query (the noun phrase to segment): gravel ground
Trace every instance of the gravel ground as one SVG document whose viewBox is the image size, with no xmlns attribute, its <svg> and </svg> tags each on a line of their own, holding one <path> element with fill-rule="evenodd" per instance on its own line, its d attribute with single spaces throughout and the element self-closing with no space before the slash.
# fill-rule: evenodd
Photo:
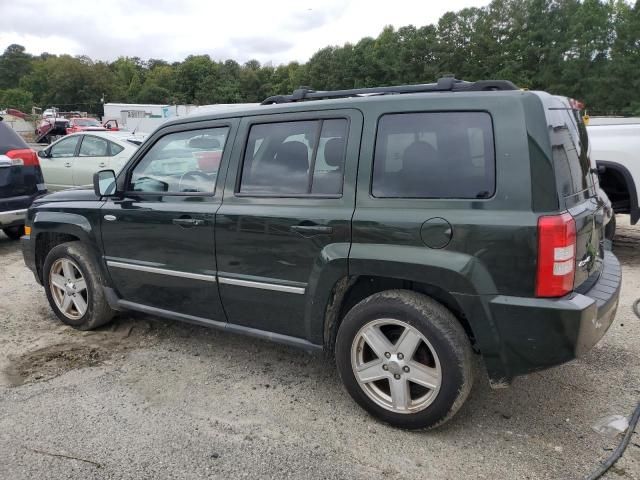
<svg viewBox="0 0 640 480">
<path fill-rule="evenodd" d="M 248 338 L 143 316 L 124 315 L 97 332 L 78 332 L 61 324 L 51 313 L 44 294 L 23 263 L 18 244 L 0 236 L 0 479 L 62 478 L 71 479 L 208 478 L 278 478 L 563 479 L 582 478 L 608 456 L 618 442 L 595 433 L 590 427 L 601 417 L 613 414 L 629 415 L 640 397 L 640 321 L 632 314 L 631 304 L 640 294 L 640 226 L 629 227 L 627 217 L 620 217 L 614 249 L 623 264 L 624 282 L 617 319 L 605 338 L 584 358 L 561 367 L 517 379 L 510 389 L 492 391 L 479 364 L 472 396 L 453 421 L 433 432 L 404 432 L 379 423 L 355 406 L 340 385 L 334 365 L 322 357 Z M 640 479 L 640 438 L 635 435 L 623 459 L 606 476 L 610 479 Z"/>
</svg>

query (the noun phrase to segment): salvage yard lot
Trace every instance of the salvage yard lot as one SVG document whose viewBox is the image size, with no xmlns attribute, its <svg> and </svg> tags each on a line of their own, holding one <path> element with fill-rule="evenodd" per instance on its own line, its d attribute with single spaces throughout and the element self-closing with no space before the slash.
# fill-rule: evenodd
<svg viewBox="0 0 640 480">
<path fill-rule="evenodd" d="M 41 289 L 23 263 L 18 244 L 0 236 L 0 478 L 326 478 L 394 478 L 447 479 L 482 478 L 572 479 L 585 477 L 618 443 L 594 432 L 590 427 L 601 417 L 614 414 L 629 415 L 640 397 L 640 321 L 632 314 L 631 305 L 640 294 L 640 226 L 628 226 L 628 217 L 618 217 L 619 230 L 613 247 L 623 267 L 622 295 L 615 323 L 603 340 L 584 358 L 561 367 L 517 379 L 510 389 L 492 391 L 480 366 L 470 400 L 450 423 L 432 432 L 406 432 L 378 423 L 353 403 L 341 386 L 334 365 L 322 356 L 235 335 L 138 315 L 122 315 L 113 323 L 94 332 L 79 332 L 61 324 L 54 316 Z M 636 434 L 625 455 L 605 478 L 613 479 L 640 479 L 640 440 Z"/>
</svg>

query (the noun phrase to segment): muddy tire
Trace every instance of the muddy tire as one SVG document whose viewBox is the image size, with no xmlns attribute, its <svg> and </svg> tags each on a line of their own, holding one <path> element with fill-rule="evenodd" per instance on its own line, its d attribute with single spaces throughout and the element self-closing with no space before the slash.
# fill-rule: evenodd
<svg viewBox="0 0 640 480">
<path fill-rule="evenodd" d="M 335 349 L 336 364 L 341 378 L 348 392 L 357 403 L 375 417 L 396 427 L 407 429 L 434 428 L 444 423 L 455 415 L 469 395 L 473 380 L 472 366 L 473 362 L 471 344 L 462 326 L 449 310 L 428 296 L 413 291 L 393 290 L 375 294 L 360 302 L 348 312 L 338 330 Z"/>
<path fill-rule="evenodd" d="M 86 247 L 79 242 L 70 242 L 56 246 L 48 254 L 43 265 L 43 281 L 48 301 L 57 317 L 64 323 L 80 330 L 90 330 L 98 327 L 110 321 L 115 313 L 109 306 L 102 287 L 104 283 L 101 273 L 93 261 Z"/>
<path fill-rule="evenodd" d="M 19 240 L 21 236 L 23 236 L 25 232 L 24 230 L 24 226 L 22 225 L 20 226 L 16 226 L 4 228 L 2 230 L 4 234 L 12 240 Z"/>
</svg>

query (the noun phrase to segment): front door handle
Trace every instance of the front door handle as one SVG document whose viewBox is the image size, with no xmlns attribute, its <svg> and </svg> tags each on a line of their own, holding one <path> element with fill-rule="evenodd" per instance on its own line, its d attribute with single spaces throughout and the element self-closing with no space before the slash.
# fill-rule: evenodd
<svg viewBox="0 0 640 480">
<path fill-rule="evenodd" d="M 100 162 L 98 166 L 102 168 L 106 167 L 106 163 L 104 162 Z"/>
<path fill-rule="evenodd" d="M 174 218 L 176 219 L 172 219 L 172 223 L 183 227 L 187 227 L 204 225 L 205 221 L 201 219 L 187 218 Z"/>
<path fill-rule="evenodd" d="M 322 234 L 329 234 L 333 232 L 333 228 L 329 226 L 315 225 L 296 225 L 289 227 L 291 231 L 298 233 L 304 236 L 310 236 Z"/>
</svg>

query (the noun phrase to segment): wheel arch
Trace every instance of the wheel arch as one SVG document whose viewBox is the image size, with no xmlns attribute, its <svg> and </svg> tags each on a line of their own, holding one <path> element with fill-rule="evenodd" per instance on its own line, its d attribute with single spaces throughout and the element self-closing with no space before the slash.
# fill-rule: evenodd
<svg viewBox="0 0 640 480">
<path fill-rule="evenodd" d="M 427 295 L 442 304 L 451 311 L 462 326 L 473 346 L 477 343 L 474 330 L 462 306 L 454 296 L 443 288 L 433 283 L 376 275 L 360 275 L 341 278 L 334 286 L 330 300 L 326 307 L 323 328 L 324 349 L 329 353 L 333 352 L 338 329 L 347 312 L 359 302 L 372 295 L 383 291 L 399 289 L 413 291 Z"/>
<path fill-rule="evenodd" d="M 599 166 L 605 167 L 604 173 L 600 174 L 601 178 L 606 176 L 608 171 L 613 172 L 621 178 L 625 185 L 629 198 L 629 211 L 631 218 L 631 223 L 634 224 L 640 220 L 640 207 L 638 203 L 638 195 L 637 188 L 633 176 L 627 168 L 619 163 L 608 161 L 598 161 L 595 163 Z M 608 195 L 607 189 L 603 188 Z M 604 180 L 602 183 L 607 183 Z"/>
<path fill-rule="evenodd" d="M 51 212 L 45 211 L 35 213 L 32 224 L 32 235 L 35 239 L 35 260 L 38 278 L 42 283 L 44 262 L 48 253 L 56 246 L 66 242 L 78 241 L 86 245 L 98 267 L 104 272 L 104 266 L 100 260 L 100 251 L 93 227 L 86 217 L 76 214 L 65 212 Z"/>
</svg>

